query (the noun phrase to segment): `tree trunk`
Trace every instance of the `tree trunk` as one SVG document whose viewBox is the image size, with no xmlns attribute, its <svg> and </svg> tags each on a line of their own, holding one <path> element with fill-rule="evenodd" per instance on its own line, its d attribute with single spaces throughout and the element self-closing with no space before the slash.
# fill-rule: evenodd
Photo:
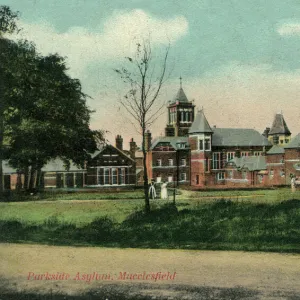
<svg viewBox="0 0 300 300">
<path fill-rule="evenodd" d="M 2 63 L 0 60 L 0 199 L 2 195 L 4 190 L 3 179 L 3 168 L 2 164 L 3 160 L 3 145 L 4 127 L 4 101 L 5 103 L 4 94 L 4 85 L 3 70 L 1 67 Z M 0 36 L 0 51 L 2 52 L 4 40 Z"/>
<path fill-rule="evenodd" d="M 20 170 L 17 170 L 17 178 L 16 187 L 16 191 L 18 191 L 18 192 L 22 189 L 22 185 L 21 174 Z"/>
<path fill-rule="evenodd" d="M 37 189 L 40 189 L 41 187 L 41 179 L 42 173 L 41 168 L 38 167 L 36 173 L 36 181 L 35 185 Z"/>
<path fill-rule="evenodd" d="M 144 176 L 144 187 L 145 205 L 145 211 L 147 214 L 150 213 L 150 207 L 149 194 L 148 190 L 149 190 L 148 176 L 147 171 L 147 161 L 146 163 L 147 151 L 149 149 L 145 149 L 145 130 L 143 127 L 142 138 L 142 144 L 143 158 Z"/>
<path fill-rule="evenodd" d="M 24 189 L 27 190 L 28 188 L 29 174 L 29 169 L 30 168 L 26 167 L 24 169 Z"/>
<path fill-rule="evenodd" d="M 30 173 L 29 185 L 28 190 L 31 191 L 33 190 L 34 186 L 35 177 L 36 169 L 34 166 L 31 166 Z"/>
</svg>

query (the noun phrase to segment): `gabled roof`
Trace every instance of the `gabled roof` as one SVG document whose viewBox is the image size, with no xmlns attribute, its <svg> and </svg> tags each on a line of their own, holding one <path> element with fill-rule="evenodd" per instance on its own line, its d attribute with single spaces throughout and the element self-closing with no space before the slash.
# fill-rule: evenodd
<svg viewBox="0 0 300 300">
<path fill-rule="evenodd" d="M 120 154 L 133 161 L 135 160 L 133 159 L 123 151 L 114 146 L 110 144 L 105 144 L 107 145 L 103 145 L 100 149 L 96 151 L 92 154 L 91 155 L 92 160 L 94 158 L 104 151 L 105 149 L 109 148 L 113 148 L 119 152 Z"/>
<path fill-rule="evenodd" d="M 233 162 L 237 168 L 241 169 L 245 169 L 246 168 L 250 171 L 261 170 L 265 170 L 266 168 L 266 163 L 265 156 L 248 156 L 243 157 L 239 157 L 241 158 L 235 157 L 228 163 L 232 163 Z"/>
<path fill-rule="evenodd" d="M 79 167 L 78 167 L 74 164 L 71 161 L 70 166 L 71 167 L 67 170 L 62 160 L 58 158 L 57 158 L 49 161 L 42 169 L 43 172 L 60 172 L 71 171 L 69 172 L 75 171 L 79 171 L 83 169 Z"/>
<path fill-rule="evenodd" d="M 257 131 L 253 129 L 233 128 L 214 128 L 212 138 L 212 146 L 267 146 L 272 144 L 263 136 Z"/>
<path fill-rule="evenodd" d="M 160 138 L 156 138 L 152 143 L 150 149 L 152 150 L 160 143 L 167 143 L 171 144 L 172 147 L 177 150 L 178 149 L 182 149 L 180 146 L 180 144 L 185 143 L 187 148 L 189 147 L 188 138 L 189 137 L 158 137 Z"/>
<path fill-rule="evenodd" d="M 289 149 L 294 148 L 300 148 L 300 133 L 298 134 L 292 139 L 290 143 L 285 146 L 284 148 L 288 149 L 291 148 Z"/>
<path fill-rule="evenodd" d="M 3 174 L 9 174 L 16 173 L 16 169 L 15 169 L 10 166 L 9 167 L 8 161 L 2 161 Z"/>
<path fill-rule="evenodd" d="M 268 134 L 270 135 L 279 134 L 283 134 L 290 135 L 291 133 L 287 126 L 287 125 L 282 114 L 278 113 L 279 114 L 276 114 L 271 128 Z"/>
<path fill-rule="evenodd" d="M 175 97 L 172 102 L 175 102 L 176 104 L 177 101 L 181 103 L 188 103 L 188 101 L 187 97 L 182 88 L 183 87 L 180 87 Z"/>
<path fill-rule="evenodd" d="M 284 154 L 285 152 L 284 148 L 277 145 L 273 145 L 273 147 L 266 153 L 269 155 L 280 154 Z"/>
<path fill-rule="evenodd" d="M 191 126 L 189 130 L 190 135 L 191 134 L 196 133 L 213 133 L 213 132 L 204 114 L 203 110 L 199 110 L 197 114 L 194 121 Z"/>
</svg>

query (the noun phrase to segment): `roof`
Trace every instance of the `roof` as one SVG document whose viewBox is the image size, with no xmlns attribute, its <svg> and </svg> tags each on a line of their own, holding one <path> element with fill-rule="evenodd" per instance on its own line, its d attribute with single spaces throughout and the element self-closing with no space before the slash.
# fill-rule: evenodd
<svg viewBox="0 0 300 300">
<path fill-rule="evenodd" d="M 274 145 L 267 153 L 268 155 L 279 154 L 284 154 L 285 152 L 284 148 L 277 145 Z"/>
<path fill-rule="evenodd" d="M 189 102 L 186 95 L 183 90 L 182 87 L 180 87 L 175 97 L 172 102 L 177 102 L 177 101 L 181 103 L 187 103 Z"/>
<path fill-rule="evenodd" d="M 272 144 L 263 136 L 257 131 L 253 129 L 231 128 L 214 128 L 212 138 L 212 146 L 267 146 Z"/>
<path fill-rule="evenodd" d="M 292 139 L 290 143 L 289 143 L 285 146 L 283 147 L 288 149 L 291 148 L 300 148 L 300 133 L 298 134 Z"/>
<path fill-rule="evenodd" d="M 250 171 L 258 170 L 262 170 L 266 169 L 266 163 L 265 156 L 247 156 L 243 157 L 235 157 L 229 162 L 234 162 L 237 168 L 241 169 L 245 169 L 246 168 Z"/>
<path fill-rule="evenodd" d="M 194 121 L 191 126 L 189 130 L 189 132 L 190 134 L 195 133 L 213 133 L 213 132 L 204 114 L 203 110 L 199 110 L 197 114 Z"/>
<path fill-rule="evenodd" d="M 268 134 L 270 135 L 277 134 L 285 134 L 290 135 L 291 133 L 287 126 L 287 125 L 282 114 L 278 113 L 279 114 L 276 114 L 271 128 Z"/>
<path fill-rule="evenodd" d="M 126 150 L 121 150 L 118 148 L 110 144 L 106 144 L 99 148 L 98 146 L 98 149 L 100 149 L 91 154 L 91 158 L 93 159 L 94 158 L 101 153 L 108 147 L 116 149 L 119 153 L 125 156 L 129 159 L 133 161 L 135 160 L 131 158 L 129 154 L 130 152 Z"/>
<path fill-rule="evenodd" d="M 16 173 L 16 169 L 13 168 L 9 166 L 8 161 L 3 161 L 2 164 L 3 170 L 3 174 L 7 174 Z"/>
<path fill-rule="evenodd" d="M 57 158 L 57 159 L 50 160 L 42 169 L 43 172 L 52 172 L 63 171 L 61 172 L 67 171 L 71 171 L 69 172 L 75 171 L 79 171 L 84 169 L 78 167 L 71 162 L 70 164 L 70 168 L 68 169 L 66 169 L 66 168 L 63 161 L 61 159 Z"/>
<path fill-rule="evenodd" d="M 186 143 L 187 147 L 189 146 L 188 139 L 188 137 L 158 137 L 160 138 L 156 138 L 152 143 L 150 149 L 153 150 L 159 142 L 160 143 L 167 143 L 171 144 L 173 148 L 177 150 L 178 149 L 182 149 L 178 144 Z"/>
</svg>

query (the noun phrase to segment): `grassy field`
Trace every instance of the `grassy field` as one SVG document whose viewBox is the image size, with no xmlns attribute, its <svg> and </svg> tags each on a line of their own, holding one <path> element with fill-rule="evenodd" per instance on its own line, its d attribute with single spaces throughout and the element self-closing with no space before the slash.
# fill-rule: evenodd
<svg viewBox="0 0 300 300">
<path fill-rule="evenodd" d="M 170 201 L 156 200 L 152 201 L 152 213 L 148 215 L 143 214 L 143 201 L 141 192 L 124 192 L 116 194 L 67 194 L 43 195 L 44 200 L 39 200 L 40 196 L 32 196 L 31 201 L 19 202 L 0 203 L 0 241 L 74 245 L 91 245 L 121 247 L 178 248 L 193 249 L 219 249 L 300 252 L 300 199 L 300 191 L 291 194 L 289 189 L 275 190 L 204 192 L 182 191 L 176 201 L 176 207 L 172 205 Z M 106 200 L 103 198 L 111 199 L 118 196 L 118 200 Z"/>
</svg>

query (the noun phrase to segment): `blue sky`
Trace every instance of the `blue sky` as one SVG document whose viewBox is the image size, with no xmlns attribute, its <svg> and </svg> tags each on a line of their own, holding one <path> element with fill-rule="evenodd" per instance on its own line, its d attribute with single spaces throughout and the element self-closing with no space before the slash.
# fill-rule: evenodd
<svg viewBox="0 0 300 300">
<path fill-rule="evenodd" d="M 300 1 L 296 0 L 224 0 L 150 1 L 134 0 L 128 1 L 104 0 L 47 0 L 0 0 L 1 5 L 5 4 L 21 12 L 21 23 L 24 30 L 22 36 L 34 41 L 41 53 L 57 52 L 67 57 L 71 75 L 81 79 L 84 91 L 93 97 L 88 104 L 96 110 L 92 120 L 92 128 L 104 128 L 111 131 L 111 140 L 118 132 L 124 136 L 125 142 L 131 136 L 138 137 L 130 124 L 122 116 L 126 114 L 119 110 L 118 100 L 124 91 L 112 69 L 123 64 L 123 57 L 132 51 L 132 40 L 142 32 L 150 31 L 154 50 L 159 54 L 171 39 L 171 49 L 169 63 L 172 73 L 162 92 L 161 98 L 169 99 L 173 97 L 179 86 L 178 76 L 183 76 L 183 86 L 189 99 L 195 99 L 196 106 L 203 107 L 210 123 L 219 127 L 250 127 L 262 131 L 266 126 L 270 126 L 275 113 L 282 110 L 293 135 L 300 133 L 300 100 Z M 167 117 L 163 116 L 152 128 L 154 135 L 161 134 Z"/>
</svg>

